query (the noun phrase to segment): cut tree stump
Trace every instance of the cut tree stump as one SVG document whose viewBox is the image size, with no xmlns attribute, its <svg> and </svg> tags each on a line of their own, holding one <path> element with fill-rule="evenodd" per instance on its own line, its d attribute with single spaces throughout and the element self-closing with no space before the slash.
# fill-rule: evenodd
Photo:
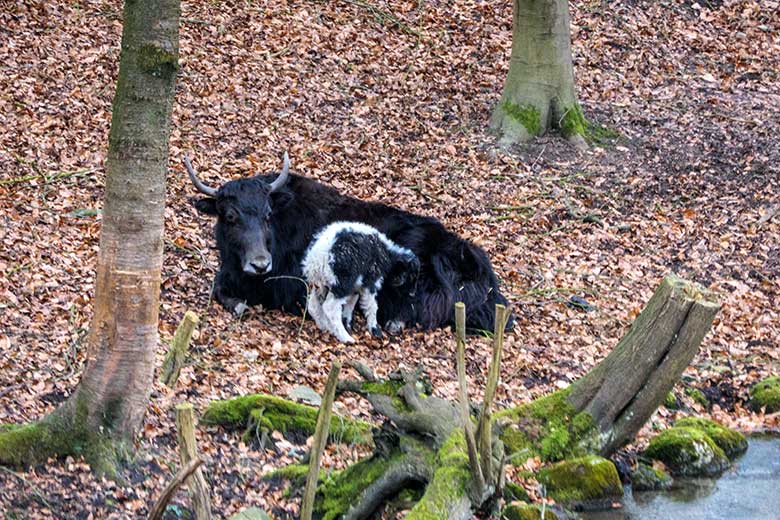
<svg viewBox="0 0 780 520">
<path fill-rule="evenodd" d="M 634 322 L 626 335 L 603 361 L 573 385 L 568 400 L 577 411 L 586 412 L 592 417 L 601 435 L 600 454 L 609 456 L 632 439 L 659 406 L 692 360 L 720 307 L 714 294 L 697 284 L 669 275 L 663 281 L 649 302 Z"/>
<path fill-rule="evenodd" d="M 198 315 L 191 311 L 187 311 L 182 321 L 177 329 L 170 348 L 166 355 L 161 372 L 160 381 L 168 387 L 173 387 L 178 379 L 181 368 L 184 364 L 192 336 L 199 320 Z"/>
<path fill-rule="evenodd" d="M 313 511 L 316 490 L 322 456 L 327 440 L 336 388 L 341 367 L 341 361 L 334 361 L 328 376 L 317 419 L 314 437 L 311 450 L 310 464 L 303 496 L 301 510 L 301 520 L 311 520 Z"/>
<path fill-rule="evenodd" d="M 198 458 L 197 447 L 194 432 L 194 415 L 193 406 L 188 403 L 183 403 L 176 406 L 176 419 L 180 458 L 183 465 L 187 465 L 192 460 Z M 192 498 L 196 520 L 212 520 L 209 487 L 201 468 L 197 468 L 193 474 L 187 481 Z"/>
</svg>

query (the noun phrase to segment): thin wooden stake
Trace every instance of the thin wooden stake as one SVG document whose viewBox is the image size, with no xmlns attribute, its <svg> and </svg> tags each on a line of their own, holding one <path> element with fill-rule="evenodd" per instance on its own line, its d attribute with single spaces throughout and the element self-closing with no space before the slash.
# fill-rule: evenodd
<svg viewBox="0 0 780 520">
<path fill-rule="evenodd" d="M 483 495 L 485 488 L 485 480 L 479 462 L 477 448 L 472 426 L 469 409 L 469 403 L 465 364 L 465 304 L 458 301 L 455 305 L 456 339 L 456 364 L 459 387 L 460 414 L 463 425 L 469 459 L 469 463 L 478 496 Z"/>
<path fill-rule="evenodd" d="M 161 372 L 160 381 L 169 387 L 173 387 L 178 379 L 181 367 L 183 366 L 192 336 L 199 319 L 196 313 L 187 310 L 182 321 L 176 331 L 172 344 L 165 358 Z"/>
<path fill-rule="evenodd" d="M 180 458 L 183 465 L 192 460 L 198 458 L 196 441 L 194 434 L 195 421 L 193 407 L 190 403 L 182 403 L 176 406 L 176 419 Z M 202 470 L 199 467 L 188 481 L 188 486 L 192 497 L 196 520 L 212 520 L 209 487 Z"/>
<path fill-rule="evenodd" d="M 504 331 L 509 314 L 508 308 L 498 303 L 495 307 L 495 323 L 492 358 L 489 368 L 483 403 L 482 412 L 478 426 L 479 449 L 482 471 L 488 483 L 495 484 L 492 480 L 492 430 L 491 426 L 492 416 L 491 408 L 497 387 L 500 371 L 500 363 L 503 346 Z"/>
<path fill-rule="evenodd" d="M 313 444 L 311 450 L 310 463 L 301 508 L 301 520 L 311 520 L 312 516 L 321 459 L 328 436 L 332 408 L 341 365 L 341 361 L 334 361 L 327 379 L 322 401 L 317 418 Z"/>
<path fill-rule="evenodd" d="M 168 504 L 176 490 L 204 461 L 199 458 L 195 458 L 182 467 L 172 480 L 164 489 L 160 497 L 153 507 L 147 520 L 159 520 L 161 519 Z"/>
</svg>

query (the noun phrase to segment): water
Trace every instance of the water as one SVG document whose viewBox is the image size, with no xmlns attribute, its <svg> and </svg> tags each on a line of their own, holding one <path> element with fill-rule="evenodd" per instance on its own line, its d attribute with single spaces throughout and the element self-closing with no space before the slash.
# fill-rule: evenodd
<svg viewBox="0 0 780 520">
<path fill-rule="evenodd" d="M 780 520 L 780 439 L 768 439 L 754 438 L 749 440 L 749 448 L 745 455 L 737 461 L 733 468 L 719 479 L 675 479 L 675 488 L 665 492 L 645 492 L 632 495 L 628 487 L 623 500 L 624 507 L 616 510 L 583 514 L 581 518 L 588 520 Z"/>
</svg>

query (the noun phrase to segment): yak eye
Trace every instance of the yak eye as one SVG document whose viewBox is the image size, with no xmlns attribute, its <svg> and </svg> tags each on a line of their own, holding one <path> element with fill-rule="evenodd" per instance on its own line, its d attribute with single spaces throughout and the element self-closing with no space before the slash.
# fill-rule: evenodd
<svg viewBox="0 0 780 520">
<path fill-rule="evenodd" d="M 234 224 L 238 219 L 238 215 L 236 211 L 232 209 L 230 209 L 226 212 L 225 216 L 225 220 L 230 224 Z"/>
</svg>

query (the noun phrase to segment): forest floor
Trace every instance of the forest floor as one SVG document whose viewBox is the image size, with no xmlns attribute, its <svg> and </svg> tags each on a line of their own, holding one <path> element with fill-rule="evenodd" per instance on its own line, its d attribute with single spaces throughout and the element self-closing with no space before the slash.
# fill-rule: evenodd
<svg viewBox="0 0 780 520">
<path fill-rule="evenodd" d="M 636 443 L 680 414 L 707 414 L 746 432 L 780 428 L 778 417 L 751 413 L 745 405 L 751 383 L 780 371 L 780 10 L 778 1 L 576 1 L 571 5 L 576 79 L 584 111 L 592 120 L 620 132 L 618 137 L 579 153 L 554 135 L 506 151 L 485 131 L 490 112 L 499 100 L 511 44 L 511 1 L 272 1 L 266 2 L 184 2 L 180 66 L 173 126 L 160 332 L 166 342 L 188 308 L 203 317 L 190 362 L 174 391 L 155 385 L 138 448 L 139 458 L 122 483 L 95 478 L 83 461 L 67 458 L 17 472 L 0 470 L 0 510 L 9 519 L 145 518 L 177 462 L 173 405 L 188 400 L 201 413 L 210 400 L 261 391 L 284 396 L 298 384 L 321 391 L 332 359 L 363 358 L 380 373 L 421 364 L 429 371 L 438 395 L 452 398 L 456 393 L 451 332 L 412 332 L 378 341 L 365 336 L 347 348 L 295 317 L 253 308 L 240 321 L 208 299 L 218 260 L 210 222 L 189 204 L 194 192 L 177 157 L 189 151 L 202 175 L 212 183 L 279 169 L 282 150 L 289 150 L 294 171 L 329 184 L 348 194 L 435 217 L 488 250 L 518 319 L 507 339 L 497 405 L 515 405 L 571 383 L 612 350 L 666 273 L 675 272 L 719 292 L 724 307 L 675 392 L 685 405 L 680 413 L 660 408 Z M 33 421 L 55 408 L 77 385 L 84 360 L 85 333 L 90 321 L 108 131 L 121 34 L 121 2 L 8 2 L 0 14 L 0 423 Z M 207 457 L 215 512 L 225 516 L 254 504 L 282 518 L 296 516 L 298 500 L 262 482 L 260 475 L 290 459 L 290 445 L 280 441 L 281 455 L 243 444 L 239 433 L 200 427 L 197 440 Z M 472 381 L 481 381 L 487 369 L 489 341 L 472 337 L 466 367 Z M 344 396 L 336 404 L 337 413 L 370 418 L 366 403 Z M 326 454 L 325 467 L 337 467 L 357 455 L 352 447 L 335 447 Z M 186 492 L 178 492 L 168 519 L 189 507 Z M 706 406 L 691 399 L 685 389 L 700 389 L 709 400 Z M 573 296 L 588 300 L 591 312 L 568 304 Z M 159 345 L 158 367 L 166 347 Z"/>
</svg>

